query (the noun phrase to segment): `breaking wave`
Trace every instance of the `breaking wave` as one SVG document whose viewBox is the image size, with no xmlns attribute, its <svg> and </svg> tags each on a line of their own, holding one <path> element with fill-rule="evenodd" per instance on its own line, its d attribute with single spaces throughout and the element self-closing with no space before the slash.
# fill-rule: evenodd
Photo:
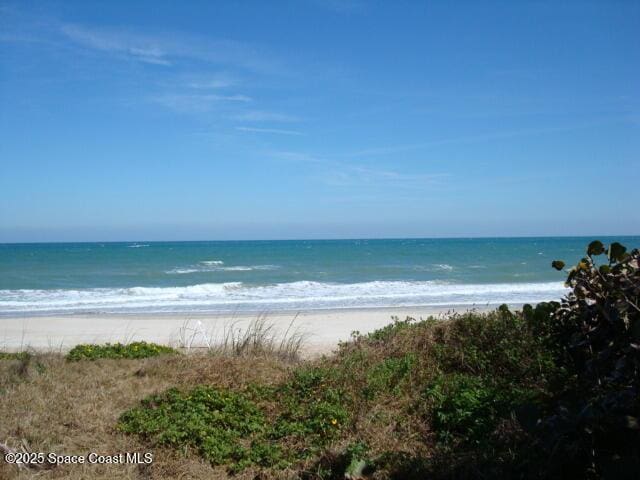
<svg viewBox="0 0 640 480">
<path fill-rule="evenodd" d="M 242 265 L 228 266 L 224 266 L 224 262 L 220 261 L 202 261 L 200 264 L 184 268 L 176 268 L 166 271 L 167 274 L 188 274 L 195 273 L 218 272 L 250 271 L 263 270 L 275 270 L 279 268 L 277 265 L 252 265 L 248 266 Z"/>
<path fill-rule="evenodd" d="M 494 284 L 454 284 L 436 281 L 376 281 L 348 284 L 305 281 L 263 285 L 251 285 L 239 282 L 210 283 L 179 287 L 143 287 L 41 290 L 0 290 L 0 314 L 17 314 L 55 312 L 182 312 L 199 311 L 208 312 L 327 309 L 369 307 L 471 305 L 479 305 L 507 303 L 518 304 L 560 299 L 567 291 L 561 282 Z"/>
</svg>

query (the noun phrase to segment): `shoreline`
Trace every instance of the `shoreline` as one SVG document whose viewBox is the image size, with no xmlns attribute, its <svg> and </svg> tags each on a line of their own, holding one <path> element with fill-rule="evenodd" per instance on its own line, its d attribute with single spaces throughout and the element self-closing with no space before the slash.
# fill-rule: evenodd
<svg viewBox="0 0 640 480">
<path fill-rule="evenodd" d="M 417 319 L 457 312 L 462 313 L 470 310 L 483 311 L 494 309 L 497 305 L 484 304 L 408 307 L 389 307 L 325 310 L 225 313 L 155 313 L 125 314 L 110 313 L 39 315 L 0 317 L 0 350 L 13 351 L 28 349 L 39 351 L 66 351 L 79 343 L 93 343 L 145 341 L 179 347 L 190 341 L 189 346 L 194 349 L 206 347 L 207 343 L 213 344 L 222 339 L 231 330 L 242 331 L 259 318 L 264 318 L 277 338 L 294 333 L 302 335 L 304 339 L 302 351 L 304 357 L 329 353 L 336 348 L 339 342 L 348 340 L 353 332 L 368 333 L 392 322 L 392 316 L 402 320 L 409 316 Z"/>
</svg>

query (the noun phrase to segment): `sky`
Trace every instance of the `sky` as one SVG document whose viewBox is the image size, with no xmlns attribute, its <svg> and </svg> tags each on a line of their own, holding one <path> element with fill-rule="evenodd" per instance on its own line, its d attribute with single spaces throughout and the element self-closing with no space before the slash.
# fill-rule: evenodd
<svg viewBox="0 0 640 480">
<path fill-rule="evenodd" d="M 0 242 L 398 237 L 589 235 L 640 235 L 640 1 L 341 1 L 337 0 L 259 1 L 0 1 Z"/>
</svg>

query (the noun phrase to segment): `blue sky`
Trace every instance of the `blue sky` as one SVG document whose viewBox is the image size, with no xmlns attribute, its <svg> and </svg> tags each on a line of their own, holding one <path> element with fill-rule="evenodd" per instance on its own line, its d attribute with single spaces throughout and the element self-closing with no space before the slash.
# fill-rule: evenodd
<svg viewBox="0 0 640 480">
<path fill-rule="evenodd" d="M 436 2 L 307 0 L 263 2 L 156 1 L 0 2 L 0 241 L 28 241 L 476 236 L 640 234 L 640 1 L 585 2 Z"/>
</svg>

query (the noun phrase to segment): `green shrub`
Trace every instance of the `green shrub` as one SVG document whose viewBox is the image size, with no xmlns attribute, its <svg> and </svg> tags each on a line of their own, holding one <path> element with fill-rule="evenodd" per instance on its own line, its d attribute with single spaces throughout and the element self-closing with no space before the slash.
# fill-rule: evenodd
<svg viewBox="0 0 640 480">
<path fill-rule="evenodd" d="M 454 317 L 448 325 L 435 328 L 435 342 L 434 351 L 438 367 L 444 372 L 453 373 L 463 373 L 490 378 L 497 383 L 523 385 L 542 391 L 546 389 L 549 382 L 557 382 L 563 379 L 563 372 L 557 368 L 553 353 L 546 348 L 546 338 L 531 329 L 523 314 L 511 312 L 504 306 L 497 310 L 483 314 L 468 313 Z"/>
<path fill-rule="evenodd" d="M 91 344 L 81 344 L 76 346 L 67 353 L 66 358 L 71 361 L 86 360 L 84 359 L 93 360 L 101 358 L 118 359 L 137 359 L 157 356 L 164 354 L 174 354 L 179 352 L 170 347 L 142 341 L 125 344 L 118 343 L 114 344 L 107 343 L 103 345 Z"/>
<path fill-rule="evenodd" d="M 572 290 L 550 316 L 545 328 L 549 329 L 550 345 L 555 352 L 557 360 L 574 378 L 555 392 L 553 413 L 542 421 L 540 446 L 547 451 L 551 460 L 548 466 L 550 474 L 568 476 L 622 478 L 638 478 L 640 471 L 640 253 L 637 248 L 628 254 L 624 246 L 614 242 L 608 248 L 599 241 L 593 241 L 587 248 L 587 255 L 568 273 L 567 284 Z M 564 262 L 554 261 L 552 266 L 559 270 L 564 269 Z M 603 254 L 606 258 L 599 265 L 597 261 Z"/>
<path fill-rule="evenodd" d="M 0 360 L 26 360 L 30 358 L 31 354 L 28 352 L 23 351 L 19 352 L 1 352 L 0 350 Z"/>
<path fill-rule="evenodd" d="M 367 385 L 364 390 L 364 395 L 369 398 L 373 398 L 377 393 L 385 393 L 398 394 L 400 387 L 403 382 L 409 375 L 413 367 L 417 361 L 417 356 L 413 351 L 398 358 L 387 358 L 382 361 L 369 370 L 367 377 Z"/>
<path fill-rule="evenodd" d="M 454 443 L 471 444 L 479 447 L 486 448 L 490 436 L 494 431 L 501 420 L 508 419 L 518 406 L 535 398 L 535 392 L 514 386 L 510 387 L 499 387 L 480 377 L 461 373 L 439 375 L 424 393 L 427 402 L 430 403 L 431 421 L 437 437 L 440 442 L 446 445 Z"/>
<path fill-rule="evenodd" d="M 274 427 L 273 438 L 293 437 L 301 440 L 316 447 L 323 447 L 341 431 L 349 419 L 348 406 L 349 402 L 345 390 L 335 385 L 336 371 L 330 368 L 304 367 L 294 371 L 291 379 L 276 389 L 274 396 L 282 409 Z"/>
<path fill-rule="evenodd" d="M 294 372 L 290 380 L 276 387 L 251 386 L 243 392 L 234 392 L 202 386 L 188 392 L 171 389 L 161 395 L 152 396 L 142 401 L 141 405 L 126 412 L 121 416 L 119 426 L 121 431 L 138 434 L 157 445 L 168 445 L 183 449 L 192 447 L 214 465 L 228 465 L 231 471 L 238 471 L 253 465 L 272 468 L 282 468 L 316 454 L 342 431 L 349 417 L 341 390 L 327 385 L 330 371 L 317 368 L 304 368 Z M 274 410 L 279 412 L 269 419 L 265 412 Z"/>
<path fill-rule="evenodd" d="M 125 432 L 138 434 L 158 445 L 167 445 L 180 448 L 194 447 L 207 460 L 216 465 L 231 464 L 232 469 L 240 469 L 252 464 L 271 466 L 283 461 L 280 449 L 275 445 L 265 440 L 269 427 L 264 414 L 253 401 L 243 394 L 202 386 L 188 392 L 181 392 L 176 389 L 171 389 L 160 395 L 151 396 L 142 401 L 141 406 L 131 409 L 120 417 L 119 429 Z"/>
<path fill-rule="evenodd" d="M 391 323 L 369 333 L 364 337 L 371 341 L 383 341 L 391 339 L 400 332 L 410 327 L 416 323 L 415 319 L 411 317 L 407 317 L 401 321 L 398 317 L 394 316 Z"/>
</svg>

